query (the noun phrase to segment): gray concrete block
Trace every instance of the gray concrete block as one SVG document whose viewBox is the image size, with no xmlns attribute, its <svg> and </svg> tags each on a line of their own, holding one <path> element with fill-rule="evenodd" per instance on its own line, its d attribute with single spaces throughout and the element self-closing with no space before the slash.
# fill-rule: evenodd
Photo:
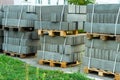
<svg viewBox="0 0 120 80">
<path fill-rule="evenodd" d="M 80 5 L 80 13 L 87 13 L 87 7 L 85 6 Z"/>
<path fill-rule="evenodd" d="M 94 8 L 95 11 L 93 12 L 98 13 L 117 13 L 119 9 L 119 5 L 117 4 L 96 4 L 94 5 L 95 9 Z M 89 5 L 87 5 L 87 13 L 92 13 L 93 7 L 93 5 L 91 4 Z"/>
<path fill-rule="evenodd" d="M 76 22 L 69 22 L 69 30 L 78 30 L 78 23 Z"/>
<path fill-rule="evenodd" d="M 68 30 L 68 26 L 69 28 L 68 23 L 69 22 L 61 22 L 61 29 L 60 28 L 60 22 L 55 23 L 48 21 L 44 21 L 38 22 L 40 21 L 35 21 L 35 26 L 34 24 L 35 28 L 36 29 L 40 29 L 49 30 Z"/>
<path fill-rule="evenodd" d="M 75 13 L 75 5 L 68 5 L 68 13 Z"/>
<path fill-rule="evenodd" d="M 73 54 L 69 55 L 62 54 L 64 55 L 57 53 L 53 52 L 55 53 L 46 51 L 43 53 L 43 51 L 37 51 L 37 60 L 43 59 L 48 60 L 62 61 L 65 62 L 73 62 L 74 60 L 72 59 L 76 59 L 74 55 L 78 53 Z"/>
<path fill-rule="evenodd" d="M 13 11 L 15 12 L 10 12 L 6 11 L 8 12 L 4 12 L 3 18 L 7 19 L 5 18 L 10 19 L 8 18 L 14 19 L 18 19 L 18 12 Z"/>
<path fill-rule="evenodd" d="M 56 13 L 52 13 L 51 16 L 51 22 L 57 22 L 57 14 Z"/>
<path fill-rule="evenodd" d="M 87 17 L 86 14 L 68 14 L 67 16 L 67 20 L 68 22 L 81 21 L 86 21 Z"/>
<path fill-rule="evenodd" d="M 51 15 L 52 13 L 56 13 L 57 17 L 57 21 L 61 21 L 61 14 L 63 7 L 63 5 L 58 5 L 60 6 L 56 5 L 58 6 L 55 5 L 53 6 L 45 6 L 39 7 L 41 6 L 36 6 L 36 12 L 40 18 L 40 7 L 41 9 L 41 17 L 42 15 L 41 20 L 44 21 L 51 21 Z M 64 11 L 64 17 L 63 18 L 65 17 L 65 14 L 68 13 L 68 6 L 66 4 Z M 65 20 L 64 18 L 63 21 L 64 20 Z"/>
<path fill-rule="evenodd" d="M 80 12 L 80 6 L 79 5 L 75 5 L 75 13 L 79 14 Z"/>
<path fill-rule="evenodd" d="M 67 39 L 66 44 L 67 46 L 67 44 L 70 45 L 74 45 L 83 44 L 84 42 L 84 35 L 83 34 L 79 34 L 79 35 L 74 36 L 76 35 L 70 35 L 66 36 L 66 41 Z M 46 41 L 46 43 L 57 44 L 64 44 L 65 38 L 63 37 L 58 36 L 54 37 L 52 37 L 45 35 Z M 44 37 L 42 36 L 40 36 L 40 42 L 43 43 L 44 41 Z"/>
<path fill-rule="evenodd" d="M 22 15 L 21 19 L 27 20 L 31 20 L 36 21 L 34 20 L 39 20 L 38 15 L 34 13 L 25 13 L 25 11 Z M 18 16 L 18 20 L 20 15 L 20 13 Z"/>
<path fill-rule="evenodd" d="M 84 23 L 86 22 L 82 21 L 79 21 L 78 24 L 78 30 L 80 30 L 84 29 Z"/>
<path fill-rule="evenodd" d="M 114 34 L 115 32 L 115 24 L 109 23 L 93 23 L 92 30 L 94 33 L 101 33 Z M 91 23 L 87 22 L 85 22 L 85 26 L 84 30 L 87 32 L 91 32 Z M 117 27 L 116 34 L 120 34 L 119 30 L 120 26 L 119 28 L 120 25 L 118 23 Z"/>
<path fill-rule="evenodd" d="M 5 25 L 5 22 L 7 27 L 14 27 L 12 26 L 17 27 L 18 26 L 18 22 L 19 20 L 17 19 L 7 19 L 7 24 L 6 21 L 6 19 L 4 17 L 2 20 L 2 25 Z M 30 20 L 20 20 L 20 21 L 19 27 L 34 27 L 34 22 Z"/>
<path fill-rule="evenodd" d="M 114 41 L 106 41 L 95 39 L 93 39 L 93 47 L 92 45 L 93 48 L 102 49 L 107 49 L 110 50 L 108 49 L 113 50 L 117 50 L 118 43 Z M 87 47 L 91 47 L 91 44 L 92 40 L 85 39 L 85 46 Z M 113 48 L 113 46 L 114 46 L 114 47 Z"/>
<path fill-rule="evenodd" d="M 6 11 L 4 12 L 8 11 L 8 10 L 12 12 L 12 11 L 21 12 L 22 6 L 23 8 L 22 12 L 23 10 L 23 12 L 27 12 L 27 7 L 29 6 L 25 5 L 4 5 L 3 7 L 3 11 Z"/>
<path fill-rule="evenodd" d="M 59 45 L 59 53 L 68 54 L 79 53 L 85 50 L 83 49 L 84 45 L 74 45 L 76 46 L 67 45 L 63 46 L 65 45 Z M 64 51 L 64 52 L 63 53 L 63 51 Z"/>
</svg>

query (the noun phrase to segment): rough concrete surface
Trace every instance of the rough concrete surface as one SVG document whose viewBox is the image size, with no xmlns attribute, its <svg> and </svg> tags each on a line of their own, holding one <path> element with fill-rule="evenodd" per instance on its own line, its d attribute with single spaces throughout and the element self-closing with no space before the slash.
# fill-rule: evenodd
<svg viewBox="0 0 120 80">
<path fill-rule="evenodd" d="M 32 58 L 26 58 L 22 59 L 18 58 L 18 59 L 31 65 L 32 66 L 38 67 L 42 69 L 49 70 L 59 70 L 64 72 L 67 73 L 79 72 L 83 73 L 83 71 L 81 70 L 83 70 L 81 66 L 80 65 L 73 67 L 64 68 L 56 67 L 51 67 L 47 65 L 39 65 L 35 57 L 30 57 Z M 101 77 L 96 74 L 87 74 L 88 77 L 96 80 L 113 80 L 113 78 L 109 77 Z"/>
</svg>

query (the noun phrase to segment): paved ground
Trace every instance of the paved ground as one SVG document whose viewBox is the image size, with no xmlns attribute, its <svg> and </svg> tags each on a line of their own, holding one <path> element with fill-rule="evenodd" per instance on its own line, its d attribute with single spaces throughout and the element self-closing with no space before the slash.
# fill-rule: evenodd
<svg viewBox="0 0 120 80">
<path fill-rule="evenodd" d="M 57 70 L 64 71 L 66 73 L 81 72 L 82 72 L 82 68 L 79 67 L 81 66 L 70 67 L 66 68 L 54 67 L 50 67 L 46 65 L 39 65 L 36 59 L 37 58 L 26 58 L 24 59 L 20 59 L 20 60 L 29 64 L 33 66 L 38 67 L 42 69 L 49 70 Z M 113 80 L 113 78 L 105 77 L 101 77 L 96 74 L 88 74 L 88 78 L 89 77 L 96 80 Z M 18 57 L 18 59 L 19 59 L 19 58 Z"/>
</svg>

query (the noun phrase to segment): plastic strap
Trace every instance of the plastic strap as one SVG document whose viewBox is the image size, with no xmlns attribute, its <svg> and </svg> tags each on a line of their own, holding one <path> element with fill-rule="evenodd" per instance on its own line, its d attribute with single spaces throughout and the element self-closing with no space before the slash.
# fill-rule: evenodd
<svg viewBox="0 0 120 80">
<path fill-rule="evenodd" d="M 24 36 L 24 32 L 21 37 L 19 49 L 19 55 L 21 53 L 22 43 L 23 38 Z"/>
<path fill-rule="evenodd" d="M 42 29 L 41 23 L 42 19 L 42 6 L 40 1 L 40 27 L 38 28 Z"/>
<path fill-rule="evenodd" d="M 64 13 L 65 5 L 64 3 L 63 8 L 61 13 L 61 17 L 59 30 L 63 29 L 62 28 L 62 24 L 61 26 L 62 22 Z"/>
<path fill-rule="evenodd" d="M 58 5 L 59 4 L 59 0 L 57 0 L 56 4 Z"/>
<path fill-rule="evenodd" d="M 120 13 L 120 6 L 118 12 L 116 19 L 115 26 L 115 31 L 114 35 L 116 36 L 117 30 L 117 26 Z"/>
<path fill-rule="evenodd" d="M 93 41 L 92 39 L 90 50 L 89 59 L 88 64 L 88 68 L 90 68 L 91 61 L 92 49 L 93 45 Z"/>
<path fill-rule="evenodd" d="M 63 48 L 62 47 L 63 52 L 61 58 L 60 59 L 60 63 L 63 59 L 63 58 L 65 51 L 66 42 L 67 38 L 65 38 Z"/>
<path fill-rule="evenodd" d="M 5 49 L 7 52 L 8 46 L 7 47 L 8 40 L 8 30 L 6 33 L 6 40 L 5 45 L 6 45 Z"/>
<path fill-rule="evenodd" d="M 91 20 L 91 34 L 93 31 L 93 22 L 94 12 L 94 8 L 95 8 L 93 3 L 92 15 Z"/>
<path fill-rule="evenodd" d="M 43 55 L 42 57 L 44 60 L 45 56 L 45 47 L 46 43 L 45 45 L 46 39 L 44 35 L 44 39 L 43 48 Z"/>
<path fill-rule="evenodd" d="M 17 27 L 19 28 L 20 27 L 20 23 L 23 11 L 23 6 L 22 6 L 19 18 Z"/>
<path fill-rule="evenodd" d="M 117 59 L 119 50 L 120 45 L 118 44 L 117 48 L 117 52 L 115 58 L 115 60 L 113 68 L 113 74 L 115 72 Z"/>
<path fill-rule="evenodd" d="M 7 27 L 7 22 L 9 11 L 9 6 L 7 6 L 7 10 L 6 14 L 5 18 L 6 16 L 5 23 L 5 27 Z"/>
<path fill-rule="evenodd" d="M 6 16 L 5 23 L 5 28 L 7 26 L 7 22 L 9 11 L 9 6 L 7 6 L 7 12 L 5 18 Z M 6 30 L 6 38 L 5 45 L 6 45 L 5 49 L 7 52 L 8 45 L 7 47 L 8 36 L 8 32 Z"/>
</svg>

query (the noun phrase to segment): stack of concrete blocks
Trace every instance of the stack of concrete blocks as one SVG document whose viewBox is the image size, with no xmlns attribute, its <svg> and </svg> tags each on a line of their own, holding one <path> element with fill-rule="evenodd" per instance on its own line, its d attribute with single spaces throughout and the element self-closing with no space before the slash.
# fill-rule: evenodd
<svg viewBox="0 0 120 80">
<path fill-rule="evenodd" d="M 80 53 L 84 51 L 83 45 L 84 41 L 84 35 L 82 34 L 80 35 L 71 35 L 64 37 L 59 36 L 51 37 L 47 35 L 41 36 L 40 37 L 40 50 L 37 51 L 37 60 L 51 60 L 59 62 L 61 61 L 62 62 L 66 62 L 70 63 L 73 62 L 80 61 Z M 44 30 L 58 30 L 69 31 L 78 30 L 78 20 L 76 21 L 69 21 L 70 18 L 68 17 L 72 17 L 73 19 L 73 16 L 69 16 L 72 14 L 68 14 L 68 6 L 66 5 L 59 5 L 55 6 L 36 6 L 36 13 L 38 14 L 39 18 L 39 20 L 37 21 L 35 21 L 35 29 Z"/>
<path fill-rule="evenodd" d="M 12 31 L 6 31 L 5 29 L 4 34 L 4 39 L 3 46 L 3 50 L 9 52 L 13 52 L 19 54 L 27 54 L 36 53 L 37 52 L 38 40 L 37 41 L 38 38 L 35 33 L 36 32 L 20 32 L 14 31 L 10 30 Z"/>
<path fill-rule="evenodd" d="M 84 57 L 83 56 L 83 61 L 84 67 L 92 68 L 96 68 L 102 70 L 113 72 L 120 73 L 120 42 L 115 40 L 108 40 L 104 41 L 99 39 L 93 39 L 89 40 L 85 39 L 85 49 L 86 49 Z M 110 35 L 110 34 L 115 35 L 120 35 L 120 17 L 118 14 L 118 21 L 115 20 L 117 20 L 117 16 L 119 9 L 119 4 L 99 4 L 94 5 L 88 5 L 87 8 L 87 22 L 85 24 L 85 31 L 91 33 L 105 34 Z M 115 32 L 115 25 L 117 21 L 116 30 Z M 93 21 L 92 18 L 92 14 L 93 16 Z M 93 12 L 95 13 L 92 13 Z"/>
<path fill-rule="evenodd" d="M 84 51 L 84 47 L 83 42 L 84 44 L 84 35 L 82 34 L 78 35 L 70 35 L 65 38 L 65 37 L 58 36 L 54 37 L 51 37 L 47 35 L 43 36 L 40 36 L 40 43 L 41 43 L 40 45 L 41 49 L 37 51 L 37 60 L 53 60 L 58 62 L 62 61 L 60 62 L 65 62 L 69 63 L 73 62 L 80 61 L 81 57 L 80 53 Z"/>
<path fill-rule="evenodd" d="M 86 6 L 84 5 L 68 5 L 68 9 L 67 20 L 69 22 L 77 22 L 78 24 L 78 28 L 79 30 L 83 30 L 84 28 L 84 24 L 87 18 L 85 17 L 87 16 L 86 13 L 87 9 L 86 11 Z"/>
<path fill-rule="evenodd" d="M 3 50 L 9 52 L 13 52 L 19 54 L 28 54 L 35 53 L 37 52 L 38 40 L 38 36 L 37 32 L 33 30 L 34 31 L 20 31 L 15 29 L 15 28 L 19 29 L 20 28 L 34 28 L 34 21 L 38 19 L 37 14 L 35 14 L 34 7 L 34 6 L 18 5 L 6 5 L 4 6 L 3 7 L 4 15 L 2 19 L 2 25 L 5 27 L 9 28 L 9 30 L 4 29 L 4 35 Z"/>
<path fill-rule="evenodd" d="M 3 30 L 0 30 L 0 51 L 4 50 L 2 49 L 3 37 L 4 39 L 3 34 Z"/>
<path fill-rule="evenodd" d="M 7 6 L 3 6 L 4 16 L 2 20 L 2 25 L 6 27 L 13 28 L 14 26 L 14 28 L 29 27 L 34 28 L 34 21 L 38 19 L 38 17 L 36 13 L 35 12 L 34 6 L 30 6 L 32 7 L 25 5 L 5 5 Z"/>
<path fill-rule="evenodd" d="M 2 29 L 2 23 L 3 13 L 2 6 L 0 6 L 0 29 Z M 0 51 L 2 51 L 2 47 L 3 39 L 3 32 L 4 31 L 0 30 Z"/>
<path fill-rule="evenodd" d="M 35 11 L 36 9 L 36 13 L 39 17 L 39 20 L 35 21 L 35 29 L 50 30 L 61 30 L 65 31 L 74 30 L 78 30 L 78 25 L 77 27 L 78 23 L 76 22 L 68 22 L 67 19 L 68 15 L 67 17 L 68 13 L 67 15 L 68 11 L 68 6 L 66 5 L 58 5 L 56 6 L 36 6 Z"/>
<path fill-rule="evenodd" d="M 2 21 L 3 15 L 2 6 L 0 6 L 0 28 L 2 28 Z"/>
</svg>

